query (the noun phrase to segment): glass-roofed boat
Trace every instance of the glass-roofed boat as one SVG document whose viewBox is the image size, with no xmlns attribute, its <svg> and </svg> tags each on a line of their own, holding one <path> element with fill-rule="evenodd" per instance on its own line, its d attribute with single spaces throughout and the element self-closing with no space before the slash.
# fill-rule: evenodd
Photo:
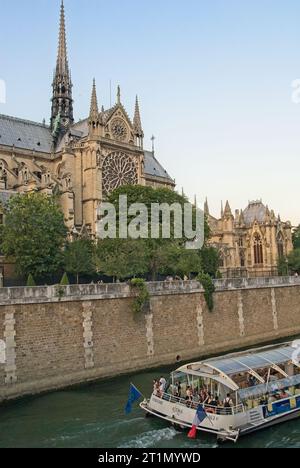
<svg viewBox="0 0 300 468">
<path fill-rule="evenodd" d="M 230 440 L 235 442 L 242 436 L 296 418 L 300 415 L 300 366 L 299 362 L 300 350 L 299 342 L 295 342 L 257 349 L 184 365 L 171 374 L 170 381 L 166 384 L 156 385 L 150 400 L 145 400 L 140 406 L 149 415 L 156 416 L 182 428 L 191 428 L 196 426 L 197 430 L 215 434 L 219 440 Z"/>
</svg>

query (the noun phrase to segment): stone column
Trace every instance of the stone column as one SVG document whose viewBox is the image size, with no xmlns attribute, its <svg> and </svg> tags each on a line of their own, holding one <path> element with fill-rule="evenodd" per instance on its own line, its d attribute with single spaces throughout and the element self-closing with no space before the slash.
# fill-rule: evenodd
<svg viewBox="0 0 300 468">
<path fill-rule="evenodd" d="M 92 317 L 93 313 L 92 308 L 92 302 L 83 302 L 83 341 L 85 357 L 85 368 L 88 369 L 94 368 L 94 356 L 93 345 L 94 347 L 93 338 L 93 332 L 92 328 L 93 326 Z"/>
<path fill-rule="evenodd" d="M 4 335 L 6 346 L 6 351 L 5 368 L 4 366 L 5 374 L 5 384 L 9 385 L 17 382 L 16 353 L 16 343 L 15 338 L 16 336 L 14 311 L 9 311 L 11 312 L 6 312 L 5 316 L 4 325 Z"/>
</svg>

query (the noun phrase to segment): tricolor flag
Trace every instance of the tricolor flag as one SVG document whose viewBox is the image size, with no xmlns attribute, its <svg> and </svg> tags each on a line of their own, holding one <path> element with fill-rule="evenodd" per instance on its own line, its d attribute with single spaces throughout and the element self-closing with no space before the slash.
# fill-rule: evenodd
<svg viewBox="0 0 300 468">
<path fill-rule="evenodd" d="M 125 408 L 125 412 L 126 414 L 130 414 L 132 411 L 132 405 L 142 397 L 142 395 L 136 387 L 132 384 L 130 386 L 129 396 L 128 401 Z"/>
<path fill-rule="evenodd" d="M 197 428 L 207 417 L 207 415 L 204 409 L 202 404 L 201 403 L 198 407 L 193 423 L 192 428 L 189 433 L 188 436 L 190 439 L 196 439 L 197 433 Z"/>
</svg>

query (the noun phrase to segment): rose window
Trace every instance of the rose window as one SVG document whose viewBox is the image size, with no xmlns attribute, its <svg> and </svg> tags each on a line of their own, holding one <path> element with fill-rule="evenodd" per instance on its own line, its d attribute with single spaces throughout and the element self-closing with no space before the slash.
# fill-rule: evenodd
<svg viewBox="0 0 300 468">
<path fill-rule="evenodd" d="M 129 156 L 123 153 L 119 152 L 114 152 L 107 156 L 104 160 L 102 170 L 103 191 L 104 195 L 108 195 L 121 186 L 128 185 L 138 185 L 138 174 L 136 165 L 133 159 Z"/>
</svg>

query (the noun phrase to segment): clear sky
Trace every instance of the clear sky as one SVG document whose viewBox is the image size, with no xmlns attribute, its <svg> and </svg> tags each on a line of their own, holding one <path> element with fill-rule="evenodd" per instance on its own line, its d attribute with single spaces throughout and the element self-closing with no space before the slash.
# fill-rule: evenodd
<svg viewBox="0 0 300 468">
<path fill-rule="evenodd" d="M 230 201 L 232 209 L 244 208 L 251 199 L 261 199 L 285 219 L 291 219 L 294 225 L 300 223 L 299 196 L 300 161 L 300 104 L 293 103 L 291 82 L 300 78 L 300 0 L 115 0 L 65 0 L 69 59 L 73 79 L 76 118 L 84 118 L 88 114 L 92 81 L 95 75 L 100 105 L 110 106 L 109 81 L 113 83 L 113 102 L 117 84 L 121 84 L 123 101 L 129 113 L 133 114 L 135 94 L 139 94 L 143 121 L 146 137 L 145 146 L 151 147 L 150 136 L 156 135 L 156 152 L 159 159 L 176 181 L 179 191 L 182 186 L 191 198 L 196 194 L 201 202 L 208 197 L 212 214 L 219 215 L 221 199 Z M 55 64 L 58 35 L 59 0 L 0 0 L 0 79 L 5 80 L 7 87 L 7 103 L 0 105 L 0 113 L 41 121 L 50 117 L 51 78 Z"/>
</svg>

